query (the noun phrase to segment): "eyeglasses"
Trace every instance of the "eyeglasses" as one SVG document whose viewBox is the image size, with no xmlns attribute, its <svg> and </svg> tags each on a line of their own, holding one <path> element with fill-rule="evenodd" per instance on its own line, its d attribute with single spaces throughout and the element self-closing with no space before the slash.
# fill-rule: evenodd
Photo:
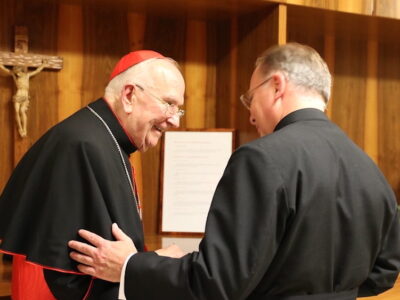
<svg viewBox="0 0 400 300">
<path fill-rule="evenodd" d="M 258 85 L 240 96 L 240 99 L 243 105 L 249 110 L 250 110 L 250 108 L 254 93 L 254 91 L 268 82 L 272 77 L 269 77 Z"/>
<path fill-rule="evenodd" d="M 135 83 L 132 85 L 134 85 L 144 93 L 146 93 L 153 97 L 153 98 L 157 100 L 162 104 L 164 105 L 165 109 L 165 114 L 169 117 L 176 116 L 179 118 L 180 118 L 184 115 L 185 111 L 179 108 L 177 105 L 169 103 L 164 100 L 158 96 L 155 95 L 149 91 L 144 89 L 141 85 Z"/>
</svg>

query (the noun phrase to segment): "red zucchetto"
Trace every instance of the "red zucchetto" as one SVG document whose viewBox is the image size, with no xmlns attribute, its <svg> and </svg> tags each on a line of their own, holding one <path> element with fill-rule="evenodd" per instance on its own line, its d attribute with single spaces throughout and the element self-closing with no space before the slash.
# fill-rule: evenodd
<svg viewBox="0 0 400 300">
<path fill-rule="evenodd" d="M 118 62 L 114 68 L 110 76 L 110 81 L 116 76 L 131 67 L 139 63 L 149 59 L 156 58 L 165 58 L 163 55 L 157 52 L 150 50 L 137 50 L 139 51 L 134 51 L 122 57 Z"/>
</svg>

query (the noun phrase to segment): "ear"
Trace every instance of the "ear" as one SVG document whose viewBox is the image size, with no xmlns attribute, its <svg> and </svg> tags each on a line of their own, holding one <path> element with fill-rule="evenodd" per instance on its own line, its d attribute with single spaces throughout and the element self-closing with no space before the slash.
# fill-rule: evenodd
<svg viewBox="0 0 400 300">
<path fill-rule="evenodd" d="M 134 101 L 136 96 L 135 93 L 135 86 L 131 84 L 127 84 L 125 85 L 124 85 L 122 90 L 121 93 L 121 103 L 125 113 L 130 113 L 133 111 Z"/>
<path fill-rule="evenodd" d="M 281 98 L 282 98 L 285 93 L 287 86 L 287 82 L 286 78 L 283 73 L 278 72 L 272 76 L 273 83 L 275 90 L 274 99 L 275 101 Z"/>
</svg>

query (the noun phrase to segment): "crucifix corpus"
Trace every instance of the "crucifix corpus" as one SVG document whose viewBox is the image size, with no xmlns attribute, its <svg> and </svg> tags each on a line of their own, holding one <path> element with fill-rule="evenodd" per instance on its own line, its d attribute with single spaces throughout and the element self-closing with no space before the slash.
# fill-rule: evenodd
<svg viewBox="0 0 400 300">
<path fill-rule="evenodd" d="M 16 26 L 15 31 L 15 52 L 0 52 L 0 69 L 6 74 L 13 77 L 16 87 L 16 91 L 12 100 L 14 105 L 16 122 L 17 122 L 18 131 L 21 137 L 27 137 L 27 111 L 29 107 L 29 79 L 40 72 L 45 68 L 58 70 L 62 69 L 63 61 L 61 57 L 28 53 L 28 39 L 27 28 L 23 26 Z"/>
</svg>

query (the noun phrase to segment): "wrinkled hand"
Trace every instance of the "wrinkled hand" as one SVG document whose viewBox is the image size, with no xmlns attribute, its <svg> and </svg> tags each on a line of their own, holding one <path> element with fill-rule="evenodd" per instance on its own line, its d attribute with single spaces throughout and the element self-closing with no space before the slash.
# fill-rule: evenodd
<svg viewBox="0 0 400 300">
<path fill-rule="evenodd" d="M 185 255 L 188 254 L 184 252 L 175 244 L 168 247 L 156 250 L 155 252 L 160 256 L 165 256 L 175 258 L 180 258 Z"/>
<path fill-rule="evenodd" d="M 71 241 L 68 243 L 69 247 L 75 250 L 70 253 L 70 257 L 79 263 L 78 268 L 81 272 L 101 279 L 113 282 L 119 282 L 123 265 L 127 257 L 131 254 L 138 252 L 132 240 L 114 223 L 112 226 L 112 232 L 117 241 L 111 241 L 104 239 L 96 234 L 86 230 L 79 230 L 79 235 L 93 245 L 91 245 L 76 241 Z"/>
</svg>

